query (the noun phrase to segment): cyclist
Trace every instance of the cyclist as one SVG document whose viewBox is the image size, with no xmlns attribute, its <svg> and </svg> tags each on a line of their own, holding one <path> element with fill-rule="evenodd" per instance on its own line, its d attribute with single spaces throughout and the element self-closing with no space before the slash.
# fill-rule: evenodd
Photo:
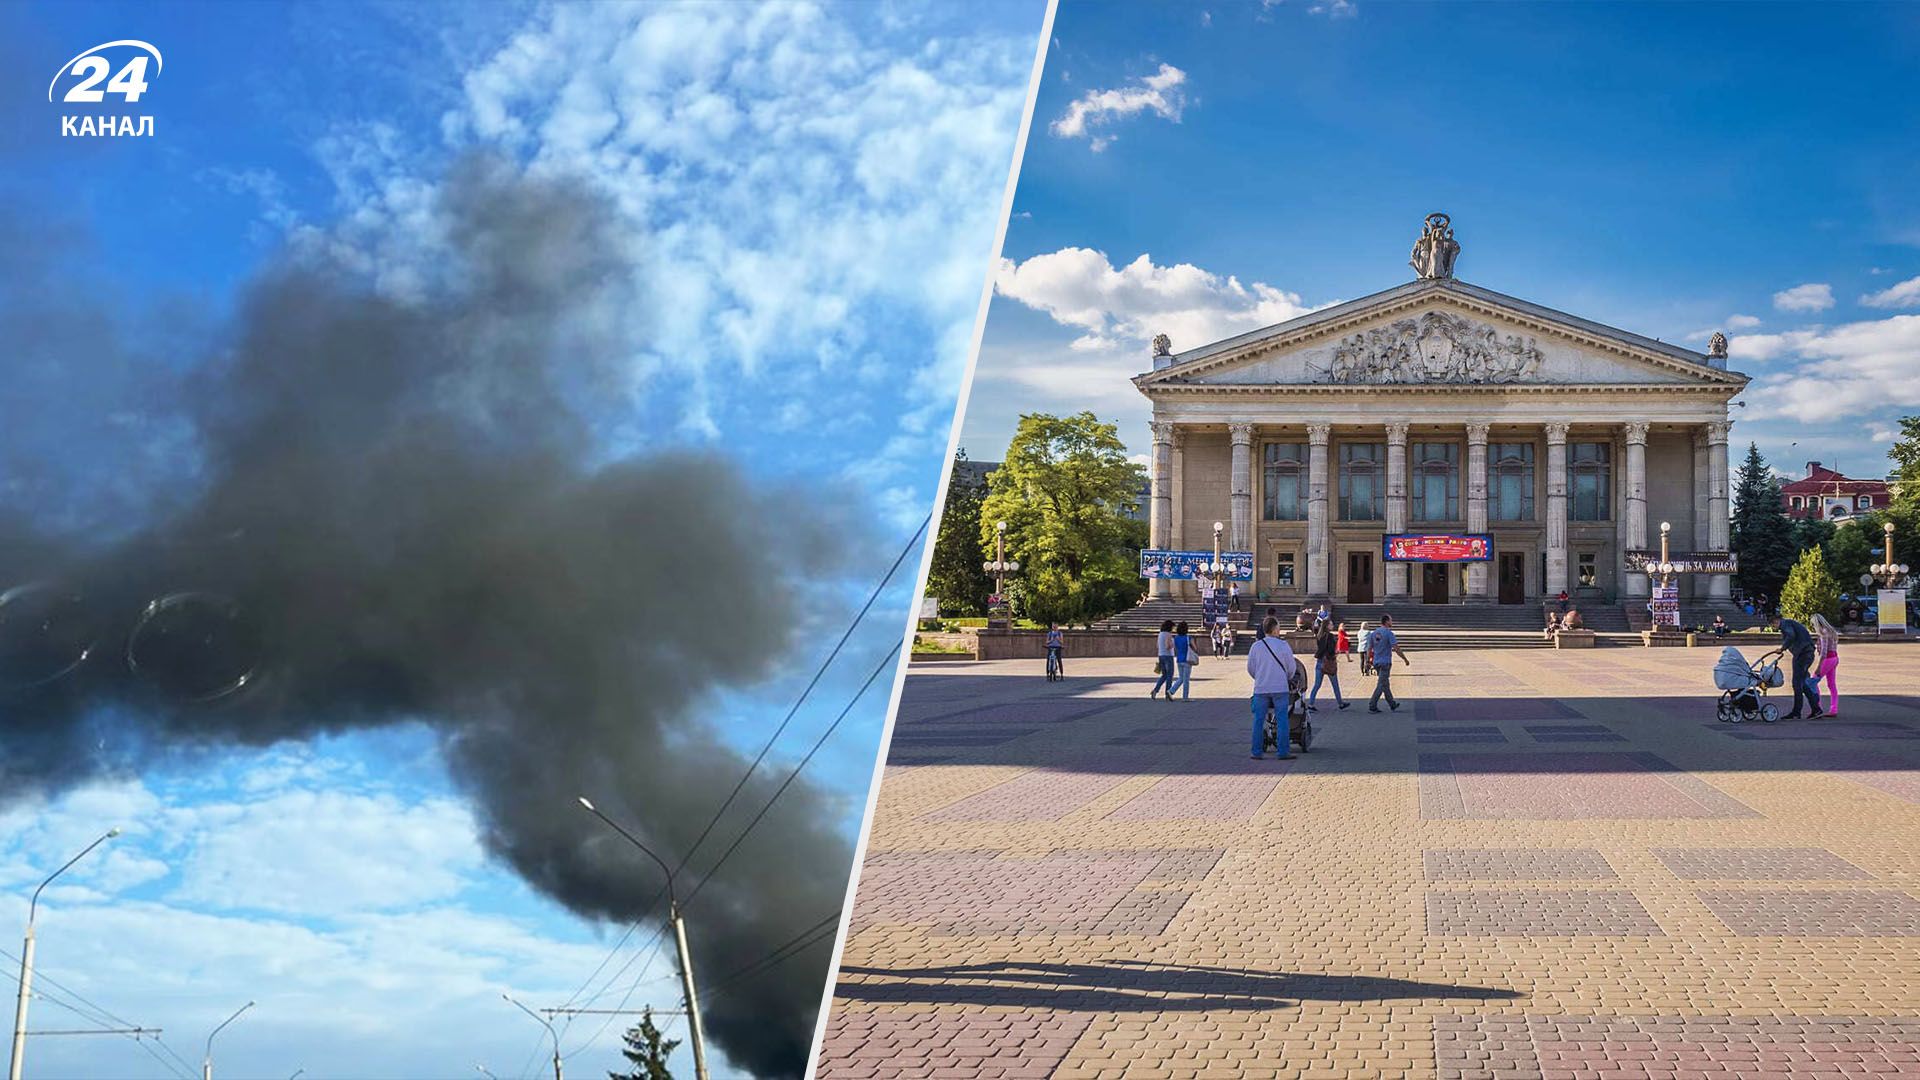
<svg viewBox="0 0 1920 1080">
<path fill-rule="evenodd" d="M 1058 624 L 1050 622 L 1045 640 L 1047 667 L 1047 672 L 1050 679 L 1064 677 L 1062 658 L 1064 640 L 1062 631 Z"/>
</svg>

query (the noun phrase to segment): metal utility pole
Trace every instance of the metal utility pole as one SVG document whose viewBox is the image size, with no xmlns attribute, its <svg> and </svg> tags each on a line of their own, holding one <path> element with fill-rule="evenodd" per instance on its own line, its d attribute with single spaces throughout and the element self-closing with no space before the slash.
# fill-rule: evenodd
<svg viewBox="0 0 1920 1080">
<path fill-rule="evenodd" d="M 214 1038 L 222 1030 L 236 1020 L 242 1014 L 253 1007 L 256 1002 L 250 1001 L 237 1010 L 213 1030 L 207 1037 L 203 1061 L 203 1080 L 212 1080 L 213 1070 L 211 1055 L 211 1046 Z"/>
<path fill-rule="evenodd" d="M 699 1008 L 694 973 L 683 919 L 681 915 L 675 890 L 673 869 L 634 835 L 601 812 L 585 796 L 578 799 L 581 805 L 658 864 L 666 875 L 669 901 L 669 925 L 675 937 L 685 1004 L 688 1017 L 696 1080 L 709 1080 L 704 1048 L 704 1029 Z"/>
<path fill-rule="evenodd" d="M 554 1080 L 564 1080 L 562 1072 L 562 1062 L 557 1033 L 548 1019 L 538 1014 L 509 995 L 503 992 L 501 997 L 540 1023 L 546 1028 L 552 1042 L 553 1050 L 552 1060 Z M 482 1072 L 491 1076 L 484 1067 L 476 1066 Z"/>
<path fill-rule="evenodd" d="M 9 1080 L 21 1080 L 25 1045 L 28 1004 L 30 998 L 35 940 L 34 923 L 38 899 L 44 889 L 63 873 L 103 843 L 119 835 L 121 830 L 116 827 L 99 837 L 43 881 L 32 895 L 22 950 L 15 1023 L 11 1045 Z"/>
</svg>

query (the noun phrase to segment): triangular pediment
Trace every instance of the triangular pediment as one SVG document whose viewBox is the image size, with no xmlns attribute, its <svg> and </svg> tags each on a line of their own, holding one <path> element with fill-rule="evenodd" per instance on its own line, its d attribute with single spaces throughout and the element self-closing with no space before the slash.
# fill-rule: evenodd
<svg viewBox="0 0 1920 1080">
<path fill-rule="evenodd" d="M 1582 319 L 1461 282 L 1447 279 L 1417 282 L 1321 310 L 1281 324 L 1176 354 L 1163 366 L 1134 380 L 1142 390 L 1213 387 L 1294 386 L 1333 387 L 1609 387 L 1722 387 L 1737 392 L 1747 377 L 1712 365 L 1703 354 Z"/>
</svg>

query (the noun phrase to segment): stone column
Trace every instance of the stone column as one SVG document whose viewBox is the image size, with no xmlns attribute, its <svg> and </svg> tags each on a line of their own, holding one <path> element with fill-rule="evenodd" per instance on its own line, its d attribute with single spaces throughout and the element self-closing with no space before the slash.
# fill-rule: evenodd
<svg viewBox="0 0 1920 1080">
<path fill-rule="evenodd" d="M 1728 462 L 1729 424 L 1723 420 L 1706 425 L 1706 439 L 1708 447 L 1709 500 L 1707 542 L 1708 549 L 1718 552 L 1727 551 L 1730 544 L 1730 516 Z M 1730 577 L 1726 575 L 1712 575 L 1708 584 L 1708 597 L 1718 600 L 1730 599 Z"/>
<path fill-rule="evenodd" d="M 1229 430 L 1232 448 L 1231 452 L 1230 551 L 1250 551 L 1252 547 L 1251 534 L 1252 523 L 1251 498 L 1253 488 L 1252 453 L 1254 424 L 1246 422 L 1229 423 Z"/>
<path fill-rule="evenodd" d="M 1626 446 L 1626 543 L 1629 550 L 1649 550 L 1646 514 L 1646 445 L 1649 423 L 1637 421 L 1623 424 Z M 1651 582 L 1645 572 L 1635 573 L 1629 564 L 1623 585 L 1626 595 L 1637 598 L 1649 598 Z"/>
<path fill-rule="evenodd" d="M 1403 532 L 1407 529 L 1408 511 L 1407 463 L 1409 424 L 1405 422 L 1391 422 L 1386 425 L 1388 451 L 1386 481 L 1385 531 L 1389 533 Z M 1408 594 L 1408 563 L 1382 564 L 1386 601 L 1403 600 Z"/>
<path fill-rule="evenodd" d="M 1708 551 L 1709 518 L 1710 514 L 1709 447 L 1705 427 L 1695 427 L 1692 433 L 1692 488 L 1694 512 L 1691 546 L 1685 550 L 1696 551 Z M 1708 594 L 1709 583 L 1702 575 L 1687 575 L 1681 579 L 1685 585 L 1689 598 L 1704 599 Z"/>
<path fill-rule="evenodd" d="M 1308 596 L 1316 599 L 1327 598 L 1330 594 L 1329 448 L 1331 424 L 1315 423 L 1307 426 L 1310 439 L 1308 533 L 1306 580 Z"/>
<path fill-rule="evenodd" d="M 1484 533 L 1488 531 L 1487 478 L 1488 437 L 1490 425 L 1484 422 L 1470 422 L 1466 427 L 1468 442 L 1466 481 L 1466 520 L 1468 533 Z M 1468 565 L 1467 600 L 1491 600 L 1489 566 L 1488 562 L 1473 562 Z"/>
<path fill-rule="evenodd" d="M 1567 475 L 1566 442 L 1569 426 L 1566 422 L 1554 421 L 1546 424 L 1547 454 L 1546 578 L 1545 591 L 1549 598 L 1564 590 L 1571 592 L 1569 578 L 1569 558 L 1567 544 Z"/>
<path fill-rule="evenodd" d="M 1184 488 L 1184 452 L 1187 432 L 1183 426 L 1174 426 L 1170 440 L 1169 527 L 1168 547 L 1178 551 L 1186 548 L 1185 536 L 1186 502 Z M 1175 581 L 1171 583 L 1170 592 L 1182 599 L 1197 598 L 1198 582 Z"/>
<path fill-rule="evenodd" d="M 1171 495 L 1172 477 L 1172 444 L 1175 425 L 1167 421 L 1152 421 L 1150 425 L 1152 440 L 1150 483 L 1150 544 L 1157 549 L 1170 549 L 1173 511 Z M 1148 595 L 1156 600 L 1172 596 L 1172 582 L 1161 577 L 1150 582 Z"/>
</svg>

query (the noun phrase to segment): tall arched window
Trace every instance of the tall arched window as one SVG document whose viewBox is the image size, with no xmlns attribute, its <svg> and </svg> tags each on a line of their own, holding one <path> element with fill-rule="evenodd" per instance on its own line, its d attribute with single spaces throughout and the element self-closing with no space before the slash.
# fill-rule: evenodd
<svg viewBox="0 0 1920 1080">
<path fill-rule="evenodd" d="M 1459 444 L 1451 442 L 1417 442 L 1412 444 L 1412 518 L 1416 521 L 1453 521 L 1459 519 Z"/>
<path fill-rule="evenodd" d="M 1570 519 L 1577 521 L 1602 521 L 1610 519 L 1611 463 L 1611 444 L 1602 442 L 1581 442 L 1568 444 L 1569 457 Z"/>
<path fill-rule="evenodd" d="M 1535 463 L 1535 445 L 1530 442 L 1516 443 L 1492 443 L 1489 448 L 1490 464 L 1490 519 L 1497 521 L 1532 521 L 1534 517 Z"/>
<path fill-rule="evenodd" d="M 1379 443 L 1342 443 L 1340 448 L 1339 497 L 1339 517 L 1345 521 L 1362 521 L 1381 520 L 1384 516 L 1384 468 L 1385 446 Z"/>
<path fill-rule="evenodd" d="M 1305 520 L 1306 516 L 1308 470 L 1306 445 L 1299 443 L 1266 443 L 1263 452 L 1263 519 L 1271 521 Z"/>
</svg>

